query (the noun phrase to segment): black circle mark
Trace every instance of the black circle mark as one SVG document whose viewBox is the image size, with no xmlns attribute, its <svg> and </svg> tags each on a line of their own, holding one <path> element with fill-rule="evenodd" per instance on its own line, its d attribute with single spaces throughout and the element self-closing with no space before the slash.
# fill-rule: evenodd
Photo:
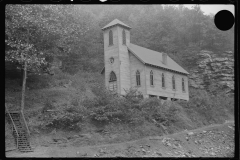
<svg viewBox="0 0 240 160">
<path fill-rule="evenodd" d="M 234 17 L 232 13 L 230 11 L 226 10 L 222 10 L 220 11 L 215 15 L 214 20 L 215 26 L 219 29 L 223 31 L 225 31 L 231 29 L 234 23 Z"/>
</svg>

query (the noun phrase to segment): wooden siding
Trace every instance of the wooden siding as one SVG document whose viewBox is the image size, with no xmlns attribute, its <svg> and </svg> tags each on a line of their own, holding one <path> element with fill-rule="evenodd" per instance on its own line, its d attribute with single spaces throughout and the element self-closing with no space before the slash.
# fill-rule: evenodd
<svg viewBox="0 0 240 160">
<path fill-rule="evenodd" d="M 188 78 L 187 76 L 158 68 L 147 66 L 145 65 L 131 53 L 128 51 L 127 47 L 130 43 L 130 31 L 126 29 L 126 45 L 122 44 L 122 32 L 123 28 L 119 26 L 109 28 L 113 31 L 113 45 L 109 46 L 109 29 L 104 30 L 104 52 L 105 74 L 105 84 L 107 89 L 109 86 L 109 80 L 111 71 L 115 72 L 117 79 L 117 93 L 121 94 L 125 94 L 125 89 L 133 88 L 137 88 L 142 93 L 144 97 L 148 97 L 148 95 L 153 95 L 179 99 L 189 100 L 188 85 Z M 136 85 L 136 72 L 138 69 L 140 73 L 141 85 L 139 86 Z M 172 75 L 175 75 L 176 90 L 172 90 Z M 150 85 L 150 73 L 151 69 L 153 72 L 154 86 Z M 165 75 L 165 88 L 162 88 L 162 73 L 166 74 Z M 182 77 L 185 81 L 185 92 L 182 91 Z M 112 64 L 108 61 L 112 56 L 114 59 L 114 63 Z"/>
<path fill-rule="evenodd" d="M 117 27 L 112 27 L 114 28 L 109 28 L 112 30 L 113 34 L 113 45 L 109 46 L 109 29 L 105 30 L 103 34 L 104 34 L 104 54 L 105 72 L 105 85 L 107 89 L 109 87 L 109 83 L 110 73 L 111 71 L 115 72 L 117 79 L 117 92 L 120 93 L 120 87 L 121 89 L 120 82 L 120 77 L 119 60 L 119 56 L 118 33 Z M 114 58 L 114 62 L 112 65 L 109 61 L 109 58 L 112 57 Z"/>
<path fill-rule="evenodd" d="M 146 66 L 146 82 L 147 94 L 167 97 L 179 99 L 189 100 L 188 85 L 188 77 L 184 75 L 175 73 L 154 67 Z M 150 72 L 152 69 L 154 77 L 154 86 L 150 85 Z M 172 78 L 173 74 L 175 77 L 175 84 L 176 89 L 174 91 L 172 88 Z M 162 73 L 164 73 L 165 77 L 165 88 L 162 88 Z M 182 78 L 184 78 L 185 82 L 185 86 L 186 90 L 184 93 L 182 90 Z"/>
<path fill-rule="evenodd" d="M 118 26 L 117 28 L 118 30 L 118 40 L 119 52 L 120 68 L 120 83 L 121 89 L 120 93 L 123 95 L 126 94 L 125 90 L 127 90 L 131 87 L 130 76 L 130 68 L 129 55 L 127 47 L 127 45 L 123 44 L 122 37 L 123 39 L 122 34 L 123 28 Z M 129 31 L 125 30 L 126 36 L 126 44 L 130 43 L 129 42 L 130 35 Z"/>
<path fill-rule="evenodd" d="M 131 76 L 131 87 L 133 88 L 137 88 L 138 90 L 138 91 L 142 92 L 143 96 L 146 97 L 146 90 L 145 75 L 144 64 L 137 59 L 133 54 L 129 52 L 130 60 Z M 136 73 L 137 69 L 140 73 L 140 79 L 141 85 L 139 86 L 137 86 L 136 77 Z"/>
</svg>

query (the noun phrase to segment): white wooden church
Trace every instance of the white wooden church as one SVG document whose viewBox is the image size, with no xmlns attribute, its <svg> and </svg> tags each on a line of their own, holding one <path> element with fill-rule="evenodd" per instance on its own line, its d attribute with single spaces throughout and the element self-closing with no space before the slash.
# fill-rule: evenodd
<svg viewBox="0 0 240 160">
<path fill-rule="evenodd" d="M 145 98 L 150 97 L 155 97 L 163 99 L 174 100 L 180 99 L 185 100 L 189 100 L 188 79 L 188 75 L 189 73 L 185 70 L 173 60 L 165 53 L 155 51 L 130 43 L 130 31 L 131 27 L 116 19 L 101 29 L 104 31 L 104 60 L 105 66 L 100 73 L 105 75 L 105 84 L 108 89 L 116 92 L 121 95 L 126 94 L 125 89 L 135 88 L 142 93 Z"/>
</svg>

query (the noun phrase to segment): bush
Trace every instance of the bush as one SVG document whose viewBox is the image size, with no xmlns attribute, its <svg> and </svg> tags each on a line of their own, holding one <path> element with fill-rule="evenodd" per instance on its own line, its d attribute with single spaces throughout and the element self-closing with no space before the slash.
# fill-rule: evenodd
<svg viewBox="0 0 240 160">
<path fill-rule="evenodd" d="M 175 116 L 177 112 L 177 108 L 171 103 L 170 105 L 166 103 L 166 104 L 162 105 L 161 100 L 154 98 L 146 99 L 142 99 L 139 93 L 134 89 L 126 90 L 126 95 L 122 97 L 113 94 L 100 86 L 93 87 L 93 91 L 96 95 L 96 97 L 92 99 L 87 99 L 83 101 L 83 105 L 90 111 L 89 117 L 91 120 L 107 124 L 108 123 L 117 123 L 119 122 L 134 125 L 138 125 L 143 124 L 146 119 L 149 122 L 153 122 L 153 121 L 167 125 L 175 121 Z"/>
<path fill-rule="evenodd" d="M 73 106 L 78 106 L 79 105 L 79 101 L 77 97 L 73 97 L 75 98 L 72 98 L 70 104 Z"/>
<path fill-rule="evenodd" d="M 48 75 L 39 75 L 33 74 L 35 75 L 28 75 L 26 86 L 30 88 L 28 89 L 39 89 L 48 88 L 51 84 L 53 81 L 53 80 L 52 76 Z"/>
<path fill-rule="evenodd" d="M 42 109 L 42 113 L 46 112 L 47 110 L 51 110 L 55 108 L 53 104 L 53 103 L 54 102 L 49 99 L 48 98 L 44 104 L 44 107 Z"/>
<path fill-rule="evenodd" d="M 82 112 L 82 110 L 75 106 L 69 106 L 61 110 L 57 110 L 50 112 L 45 113 L 42 117 L 41 121 L 43 122 L 42 124 L 42 128 L 53 128 L 67 130 L 80 130 L 81 124 L 82 123 L 85 117 L 84 112 Z"/>
<path fill-rule="evenodd" d="M 84 100 L 82 104 L 90 111 L 90 115 L 89 116 L 91 120 L 101 122 L 106 124 L 109 123 L 116 123 L 120 122 L 125 123 L 139 123 L 141 118 L 140 114 L 138 105 L 138 101 L 132 96 L 132 94 L 136 93 L 131 90 L 127 93 L 125 97 L 121 97 L 115 94 L 113 94 L 99 85 L 92 86 L 92 90 L 95 94 L 97 96 L 93 99 L 89 99 Z"/>
<path fill-rule="evenodd" d="M 189 101 L 187 102 L 182 101 L 176 102 L 181 105 L 188 114 L 189 118 L 193 121 L 198 122 L 196 121 L 201 122 L 207 124 L 215 122 L 218 123 L 218 122 L 222 122 L 226 119 L 228 119 L 228 113 L 233 115 L 234 106 L 233 101 L 234 103 L 234 99 L 223 94 L 222 94 L 215 96 L 211 95 L 205 91 L 201 90 L 193 89 L 190 90 L 191 97 Z"/>
<path fill-rule="evenodd" d="M 177 109 L 173 103 L 172 102 L 168 103 L 166 103 L 162 104 L 160 99 L 154 98 L 148 98 L 150 99 L 145 99 L 140 105 L 141 110 L 146 120 L 150 122 L 155 121 L 159 123 L 163 123 L 165 125 L 171 125 L 169 124 L 173 122 L 177 119 L 175 119 L 175 115 L 177 114 Z"/>
</svg>

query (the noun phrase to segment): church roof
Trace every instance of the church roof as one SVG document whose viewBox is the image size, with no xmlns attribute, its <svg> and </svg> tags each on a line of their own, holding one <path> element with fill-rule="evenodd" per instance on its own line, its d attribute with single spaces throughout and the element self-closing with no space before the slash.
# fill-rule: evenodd
<svg viewBox="0 0 240 160">
<path fill-rule="evenodd" d="M 167 65 L 163 64 L 162 61 L 162 56 L 163 52 L 159 52 L 155 51 L 130 43 L 128 46 L 128 50 L 135 56 L 143 63 L 147 65 L 151 65 L 155 67 L 158 67 L 166 69 L 173 71 L 179 72 L 185 74 L 190 74 L 184 69 L 168 56 L 167 57 Z M 105 67 L 103 67 L 100 73 L 103 74 L 104 70 L 105 72 Z"/>
<path fill-rule="evenodd" d="M 118 19 L 114 19 L 113 21 L 108 24 L 104 27 L 101 29 L 104 30 L 108 28 L 113 26 L 118 25 L 125 27 L 129 29 L 131 29 L 131 27 L 130 27 L 119 20 Z"/>
<path fill-rule="evenodd" d="M 141 61 L 145 64 L 152 65 L 158 67 L 165 68 L 163 69 L 168 69 L 174 71 L 180 72 L 186 74 L 190 74 L 184 69 L 168 56 L 167 59 L 167 65 L 166 65 L 162 63 L 162 56 L 163 52 L 159 52 L 148 49 L 140 46 L 136 45 L 130 43 L 128 46 L 128 50 L 132 53 Z"/>
</svg>

